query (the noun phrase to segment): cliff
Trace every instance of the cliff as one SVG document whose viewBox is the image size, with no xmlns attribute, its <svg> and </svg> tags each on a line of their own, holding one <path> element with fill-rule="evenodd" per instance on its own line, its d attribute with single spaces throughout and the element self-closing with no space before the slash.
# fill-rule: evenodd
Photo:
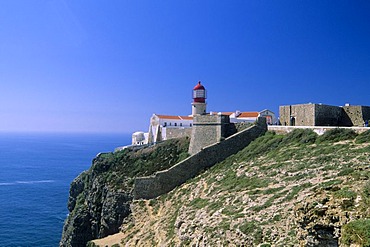
<svg viewBox="0 0 370 247">
<path fill-rule="evenodd" d="M 140 150 L 132 150 L 126 149 L 119 152 L 100 154 L 93 161 L 90 169 L 80 174 L 71 184 L 68 205 L 69 215 L 64 226 L 60 246 L 86 246 L 87 242 L 93 239 L 100 238 L 119 232 L 120 227 L 124 219 L 131 214 L 130 204 L 133 198 L 132 193 L 134 178 L 138 176 L 145 176 L 153 174 L 156 171 L 165 169 L 180 161 L 188 156 L 187 152 L 189 144 L 188 138 L 181 138 L 183 139 L 170 140 L 151 147 L 144 148 Z"/>
<path fill-rule="evenodd" d="M 119 234 L 93 241 L 89 245 L 110 246 L 179 246 L 333 246 L 370 246 L 370 169 L 369 165 L 370 145 L 370 130 L 359 135 L 349 130 L 336 129 L 319 136 L 309 130 L 296 130 L 286 135 L 278 135 L 270 132 L 257 139 L 241 151 L 166 194 L 150 200 L 136 200 L 130 203 L 131 215 L 123 223 Z"/>
</svg>

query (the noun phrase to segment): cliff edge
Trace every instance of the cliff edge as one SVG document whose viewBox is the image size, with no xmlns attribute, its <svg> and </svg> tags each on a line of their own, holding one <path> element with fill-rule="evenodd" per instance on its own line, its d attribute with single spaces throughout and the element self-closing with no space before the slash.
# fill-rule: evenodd
<svg viewBox="0 0 370 247">
<path fill-rule="evenodd" d="M 189 138 L 180 138 L 167 141 L 151 147 L 147 147 L 139 150 L 134 150 L 126 149 L 122 151 L 111 153 L 100 154 L 92 161 L 92 165 L 90 169 L 80 174 L 71 184 L 68 202 L 69 215 L 65 222 L 60 246 L 73 247 L 86 246 L 87 242 L 93 239 L 100 238 L 119 232 L 120 227 L 124 219 L 131 214 L 130 204 L 133 197 L 132 192 L 134 179 L 138 176 L 147 176 L 152 174 L 156 171 L 165 169 L 187 157 L 189 142 Z"/>
<path fill-rule="evenodd" d="M 123 223 L 120 234 L 91 242 L 90 246 L 248 246 L 266 247 L 271 246 L 370 246 L 370 213 L 369 209 L 370 195 L 370 130 L 358 135 L 351 130 L 335 129 L 319 136 L 310 130 L 302 130 L 298 129 L 286 135 L 279 135 L 269 132 L 258 138 L 241 151 L 166 194 L 150 200 L 134 200 L 131 205 L 132 215 Z"/>
</svg>

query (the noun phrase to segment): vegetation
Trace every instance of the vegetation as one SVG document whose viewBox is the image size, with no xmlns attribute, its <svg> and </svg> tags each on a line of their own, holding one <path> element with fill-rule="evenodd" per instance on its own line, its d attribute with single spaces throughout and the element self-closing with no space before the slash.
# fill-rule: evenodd
<svg viewBox="0 0 370 247">
<path fill-rule="evenodd" d="M 362 143 L 369 142 L 370 138 L 370 130 L 366 131 L 358 135 L 356 139 L 356 143 L 360 144 Z"/>
<path fill-rule="evenodd" d="M 358 220 L 354 220 L 343 226 L 342 231 L 341 242 L 348 245 L 355 244 L 358 246 L 366 247 L 370 247 L 370 219 L 360 219 Z"/>
<path fill-rule="evenodd" d="M 318 139 L 319 142 L 335 142 L 349 140 L 353 140 L 357 135 L 354 130 L 350 129 L 349 129 L 338 128 L 334 129 L 327 131 L 321 136 Z"/>
<path fill-rule="evenodd" d="M 172 139 L 153 146 L 137 150 L 133 150 L 127 149 L 117 152 L 101 154 L 93 160 L 93 164 L 89 171 L 91 174 L 99 174 L 104 180 L 104 182 L 117 188 L 125 189 L 132 186 L 133 178 L 139 176 L 147 176 L 153 174 L 154 172 L 166 169 L 189 156 L 188 152 L 189 142 L 189 138 L 182 138 L 178 139 Z"/>
<path fill-rule="evenodd" d="M 370 170 L 369 165 L 370 143 L 370 132 L 359 134 L 347 129 L 333 129 L 320 136 L 308 129 L 297 129 L 285 135 L 281 135 L 269 132 L 258 138 L 243 150 L 211 168 L 170 193 L 150 201 L 149 205 L 152 209 L 150 221 L 136 222 L 133 230 L 138 232 L 123 240 L 124 244 L 130 243 L 149 244 L 153 242 L 145 242 L 144 238 L 154 239 L 158 244 L 161 233 L 166 236 L 160 240 L 168 245 L 180 246 L 196 245 L 198 240 L 212 246 L 223 245 L 252 246 L 299 246 L 298 232 L 303 227 L 299 227 L 296 218 L 298 204 L 310 197 L 315 199 L 301 207 L 305 213 L 313 212 L 309 217 L 301 217 L 305 220 L 318 220 L 326 214 L 328 207 L 322 206 L 329 201 L 338 203 L 331 205 L 330 211 L 341 210 L 348 223 L 342 227 L 341 243 L 363 246 L 370 246 L 370 210 L 367 206 L 370 202 Z M 137 216 L 144 214 L 147 210 L 145 203 L 135 202 Z M 135 160 L 142 171 L 146 164 Z M 361 199 L 355 208 L 354 203 L 360 195 Z M 181 152 L 176 151 L 178 155 L 172 159 L 181 158 Z M 136 172 L 135 174 L 148 175 L 154 170 L 147 173 Z M 153 219 L 153 214 L 161 216 Z M 126 167 L 124 161 L 120 167 Z M 310 222 L 304 222 L 307 228 Z M 331 218 L 340 217 L 336 215 Z"/>
<path fill-rule="evenodd" d="M 127 200 L 130 200 L 130 194 L 132 190 L 134 178 L 137 176 L 145 176 L 153 174 L 156 171 L 166 169 L 189 156 L 188 155 L 189 138 L 182 138 L 169 140 L 153 146 L 137 150 L 126 149 L 118 152 L 99 154 L 93 161 L 93 165 L 89 170 L 84 172 L 72 183 L 73 193 L 69 200 L 70 219 L 74 219 L 78 216 L 86 216 L 86 219 L 95 213 L 94 224 L 100 224 L 99 218 L 102 214 L 103 204 L 107 196 L 107 190 L 114 192 L 125 193 Z M 127 213 L 130 209 L 122 210 L 121 218 L 123 213 Z"/>
<path fill-rule="evenodd" d="M 357 194 L 354 191 L 347 187 L 344 187 L 339 190 L 334 192 L 333 195 L 338 198 L 345 198 L 352 199 L 352 200 L 356 198 Z"/>
</svg>

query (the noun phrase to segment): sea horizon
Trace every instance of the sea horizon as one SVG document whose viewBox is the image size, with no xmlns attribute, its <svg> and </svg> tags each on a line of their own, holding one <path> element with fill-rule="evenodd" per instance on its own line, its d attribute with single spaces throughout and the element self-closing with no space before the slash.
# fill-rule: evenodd
<svg viewBox="0 0 370 247">
<path fill-rule="evenodd" d="M 68 214 L 67 205 L 70 183 L 82 172 L 90 167 L 93 159 L 100 152 L 113 152 L 116 147 L 128 145 L 131 143 L 131 135 L 127 133 L 77 132 L 24 132 L 0 131 L 0 246 L 58 246 L 62 233 L 64 222 Z"/>
</svg>

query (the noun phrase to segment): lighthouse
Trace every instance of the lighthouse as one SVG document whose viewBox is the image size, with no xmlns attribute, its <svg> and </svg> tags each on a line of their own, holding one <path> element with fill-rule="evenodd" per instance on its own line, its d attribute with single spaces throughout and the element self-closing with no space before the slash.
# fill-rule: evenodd
<svg viewBox="0 0 370 247">
<path fill-rule="evenodd" d="M 200 81 L 199 81 L 197 85 L 193 88 L 192 99 L 193 97 L 192 108 L 192 116 L 197 115 L 202 115 L 206 114 L 206 101 L 205 103 L 206 95 L 206 90 L 204 86 L 202 85 Z"/>
</svg>

